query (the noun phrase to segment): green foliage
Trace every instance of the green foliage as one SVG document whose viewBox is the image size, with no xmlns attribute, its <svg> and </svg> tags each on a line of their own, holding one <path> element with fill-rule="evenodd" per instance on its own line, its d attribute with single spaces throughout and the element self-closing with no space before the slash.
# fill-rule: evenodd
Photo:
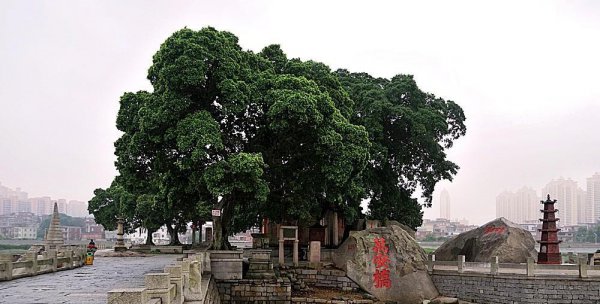
<svg viewBox="0 0 600 304">
<path fill-rule="evenodd" d="M 153 92 L 125 93 L 121 98 L 116 127 L 124 133 L 115 143 L 116 165 L 120 174 L 108 190 L 98 189 L 89 209 L 107 226 L 118 213 L 127 218 L 131 226 L 156 227 L 166 223 L 170 232 L 181 231 L 189 221 L 207 220 L 212 208 L 223 209 L 223 215 L 215 225 L 215 230 L 225 236 L 257 224 L 264 217 L 279 222 L 309 223 L 320 218 L 327 210 L 338 210 L 350 221 L 360 216 L 360 201 L 369 197 L 372 216 L 398 220 L 414 228 L 422 219 L 421 205 L 412 196 L 419 184 L 429 205 L 434 185 L 441 179 L 450 179 L 459 167 L 447 160 L 444 151 L 465 132 L 463 111 L 454 103 L 420 91 L 411 76 L 401 75 L 388 80 L 344 71 L 333 72 L 325 64 L 288 58 L 278 45 L 267 46 L 258 54 L 242 50 L 234 34 L 209 28 L 196 31 L 185 28 L 168 37 L 154 57 L 147 76 L 153 87 Z M 226 238 L 215 238 L 215 248 L 221 248 Z"/>
<path fill-rule="evenodd" d="M 596 243 L 600 240 L 600 225 L 594 225 L 589 227 L 579 227 L 576 233 L 575 234 L 575 242 Z"/>
<path fill-rule="evenodd" d="M 431 206 L 432 195 L 436 184 L 441 180 L 452 180 L 459 167 L 447 159 L 445 151 L 453 145 L 453 141 L 466 133 L 464 112 L 455 102 L 439 98 L 432 94 L 421 91 L 411 75 L 398 75 L 390 79 L 375 78 L 365 73 L 351 73 L 345 70 L 338 70 L 337 75 L 355 103 L 353 114 L 350 120 L 354 123 L 366 127 L 371 145 L 369 164 L 363 175 L 363 184 L 367 190 L 371 216 L 378 218 L 386 217 L 400 221 L 414 229 L 420 225 L 422 216 L 421 206 L 413 197 L 416 190 L 420 187 L 426 206 Z"/>
</svg>

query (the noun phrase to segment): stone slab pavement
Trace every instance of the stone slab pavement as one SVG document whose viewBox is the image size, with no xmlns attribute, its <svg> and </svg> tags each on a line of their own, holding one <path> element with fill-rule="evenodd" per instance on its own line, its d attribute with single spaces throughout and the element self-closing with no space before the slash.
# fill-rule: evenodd
<svg viewBox="0 0 600 304">
<path fill-rule="evenodd" d="M 154 255 L 146 257 L 96 257 L 93 265 L 52 273 L 45 274 L 8 281 L 0 281 L 0 303 L 21 304 L 58 304 L 63 303 L 86 304 L 107 304 L 107 291 L 118 288 L 143 287 L 144 283 L 144 274 L 152 272 L 163 272 L 164 266 L 174 264 L 177 258 L 182 257 L 181 255 Z"/>
</svg>

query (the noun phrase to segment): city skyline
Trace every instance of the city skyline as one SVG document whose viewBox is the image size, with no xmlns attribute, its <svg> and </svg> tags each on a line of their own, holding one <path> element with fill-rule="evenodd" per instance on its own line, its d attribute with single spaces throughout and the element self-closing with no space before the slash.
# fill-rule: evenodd
<svg viewBox="0 0 600 304">
<path fill-rule="evenodd" d="M 436 188 L 448 190 L 452 197 L 452 217 L 469 219 L 471 223 L 482 224 L 495 217 L 495 196 L 505 189 L 516 189 L 525 184 L 540 190 L 547 181 L 560 176 L 587 177 L 590 172 L 600 171 L 600 137 L 589 135 L 591 130 L 600 130 L 600 87 L 595 83 L 600 66 L 600 41 L 594 38 L 600 30 L 600 3 L 547 1 L 482 3 L 477 1 L 454 3 L 443 1 L 421 2 L 395 1 L 369 7 L 358 1 L 341 1 L 289 3 L 272 1 L 231 2 L 181 1 L 176 3 L 135 1 L 124 3 L 108 2 L 0 1 L 0 58 L 3 67 L 0 71 L 0 142 L 6 143 L 5 149 L 0 149 L 0 180 L 13 187 L 21 187 L 35 196 L 67 197 L 86 202 L 93 197 L 94 188 L 107 188 L 117 173 L 114 166 L 114 142 L 121 135 L 115 126 L 120 96 L 125 93 L 153 89 L 146 77 L 153 56 L 167 37 L 184 26 L 196 30 L 209 26 L 235 33 L 242 48 L 258 52 L 267 45 L 279 44 L 289 57 L 324 62 L 333 69 L 346 68 L 353 72 L 366 72 L 373 76 L 390 78 L 397 74 L 412 74 L 420 88 L 447 100 L 453 100 L 465 110 L 467 133 L 447 151 L 447 159 L 461 166 L 452 182 L 441 181 Z M 433 208 L 424 208 L 425 218 L 436 218 L 440 213 L 437 191 L 433 196 Z M 586 181 L 575 179 L 580 186 Z"/>
<path fill-rule="evenodd" d="M 89 217 L 90 215 L 87 210 L 87 202 L 75 200 L 68 200 L 64 198 L 53 199 L 49 196 L 36 196 L 30 197 L 27 191 L 25 191 L 19 187 L 13 189 L 4 185 L 0 182 L 0 215 L 8 215 L 14 213 L 25 212 L 29 212 L 39 216 L 48 215 L 52 214 L 54 203 L 56 203 L 60 214 L 61 213 L 76 217 Z"/>
<path fill-rule="evenodd" d="M 516 223 L 523 224 L 528 224 L 535 223 L 539 217 L 539 206 L 541 201 L 546 201 L 548 194 L 551 199 L 557 201 L 556 206 L 560 220 L 557 224 L 562 227 L 567 226 L 585 225 L 594 224 L 600 221 L 600 214 L 594 210 L 600 210 L 600 191 L 594 191 L 600 189 L 600 173 L 596 172 L 591 176 L 585 179 L 587 183 L 581 184 L 570 178 L 559 177 L 550 181 L 538 191 L 526 186 L 520 188 L 514 192 L 505 190 L 496 196 L 496 217 L 504 217 Z"/>
</svg>

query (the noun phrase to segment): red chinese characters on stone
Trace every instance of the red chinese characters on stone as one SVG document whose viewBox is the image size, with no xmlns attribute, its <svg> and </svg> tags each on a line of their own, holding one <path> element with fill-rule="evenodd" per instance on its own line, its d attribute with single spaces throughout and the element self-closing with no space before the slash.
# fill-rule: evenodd
<svg viewBox="0 0 600 304">
<path fill-rule="evenodd" d="M 484 228 L 484 235 L 495 233 L 493 234 L 503 234 L 505 231 L 506 227 L 500 226 L 501 227 L 488 226 Z"/>
<path fill-rule="evenodd" d="M 390 288 L 391 284 L 389 268 L 389 249 L 385 243 L 385 238 L 374 238 L 375 245 L 373 248 L 374 255 L 373 260 L 376 269 L 373 277 L 375 288 Z"/>
<path fill-rule="evenodd" d="M 390 288 L 391 286 L 390 274 L 388 269 L 376 269 L 375 273 L 374 274 L 374 278 L 375 288 Z"/>
</svg>

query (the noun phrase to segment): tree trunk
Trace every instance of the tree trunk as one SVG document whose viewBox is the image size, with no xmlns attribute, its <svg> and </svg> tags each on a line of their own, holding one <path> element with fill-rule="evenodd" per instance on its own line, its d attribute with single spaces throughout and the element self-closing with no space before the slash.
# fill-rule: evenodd
<svg viewBox="0 0 600 304">
<path fill-rule="evenodd" d="M 149 245 L 156 245 L 153 242 L 152 235 L 154 231 L 152 231 L 148 229 L 147 230 L 147 234 L 146 243 L 144 244 Z"/>
<path fill-rule="evenodd" d="M 169 245 L 172 246 L 181 245 L 181 244 L 178 237 L 178 229 L 173 228 L 170 224 L 165 226 L 167 226 L 167 229 L 170 236 L 170 241 Z"/>
<path fill-rule="evenodd" d="M 229 225 L 231 218 L 231 212 L 229 212 L 229 204 L 227 203 L 225 198 L 223 198 L 216 208 L 223 207 L 222 212 L 220 217 L 213 216 L 213 240 L 210 249 L 215 250 L 230 250 L 231 246 L 228 240 L 229 232 Z"/>
</svg>

